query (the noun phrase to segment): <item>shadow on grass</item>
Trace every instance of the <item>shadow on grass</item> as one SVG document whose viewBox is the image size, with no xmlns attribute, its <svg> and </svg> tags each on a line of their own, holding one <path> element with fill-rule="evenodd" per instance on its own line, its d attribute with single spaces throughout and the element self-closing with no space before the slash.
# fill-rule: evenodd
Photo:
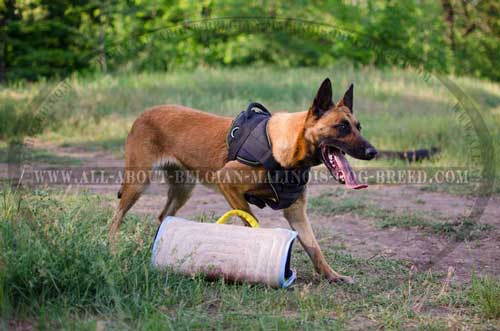
<svg viewBox="0 0 500 331">
<path fill-rule="evenodd" d="M 490 92 L 483 88 L 477 87 L 467 86 L 465 89 L 467 93 L 469 93 L 471 97 L 473 97 L 480 105 L 485 106 L 489 108 L 495 108 L 500 105 L 500 95 L 494 94 Z"/>
</svg>

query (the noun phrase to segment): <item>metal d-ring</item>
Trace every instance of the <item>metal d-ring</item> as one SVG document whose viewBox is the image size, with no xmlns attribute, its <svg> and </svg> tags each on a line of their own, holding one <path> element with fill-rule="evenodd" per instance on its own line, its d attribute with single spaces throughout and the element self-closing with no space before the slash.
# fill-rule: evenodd
<svg viewBox="0 0 500 331">
<path fill-rule="evenodd" d="M 234 133 L 241 128 L 237 127 L 236 127 L 232 129 L 230 135 L 232 138 L 235 138 Z"/>
</svg>

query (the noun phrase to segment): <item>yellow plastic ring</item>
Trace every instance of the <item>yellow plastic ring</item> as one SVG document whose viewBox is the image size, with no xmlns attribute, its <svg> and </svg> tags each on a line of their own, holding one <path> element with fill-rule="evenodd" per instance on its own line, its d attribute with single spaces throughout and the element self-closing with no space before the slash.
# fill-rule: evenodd
<svg viewBox="0 0 500 331">
<path fill-rule="evenodd" d="M 242 210 L 235 209 L 227 212 L 220 217 L 216 222 L 216 224 L 225 224 L 230 217 L 235 216 L 239 216 L 245 220 L 252 228 L 256 228 L 260 227 L 258 221 L 250 214 L 249 213 Z"/>
</svg>

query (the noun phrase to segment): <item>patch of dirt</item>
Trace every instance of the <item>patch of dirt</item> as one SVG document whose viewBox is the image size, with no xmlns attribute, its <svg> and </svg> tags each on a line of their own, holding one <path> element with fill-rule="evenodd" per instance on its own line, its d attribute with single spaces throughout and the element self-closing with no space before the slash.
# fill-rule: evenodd
<svg viewBox="0 0 500 331">
<path fill-rule="evenodd" d="M 370 187 L 369 195 L 371 202 L 377 204 L 382 208 L 400 210 L 413 210 L 437 216 L 441 216 L 451 220 L 468 214 L 473 206 L 475 199 L 472 197 L 463 197 L 444 193 L 426 192 L 421 191 L 417 186 L 392 185 L 388 186 L 377 185 Z M 488 204 L 480 220 L 481 223 L 500 226 L 500 197 L 493 195 L 490 199 Z"/>
<path fill-rule="evenodd" d="M 380 330 L 380 329 L 375 322 L 367 317 L 358 314 L 351 319 L 348 324 L 346 330 L 352 331 L 357 330 Z"/>
<path fill-rule="evenodd" d="M 8 322 L 8 331 L 31 331 L 35 329 L 34 324 L 34 323 L 28 321 L 12 320 Z"/>
<path fill-rule="evenodd" d="M 500 196 L 493 196 L 480 220 L 493 226 L 493 230 L 489 231 L 484 238 L 470 242 L 458 242 L 420 230 L 395 228 L 387 229 L 378 229 L 372 220 L 353 214 L 322 216 L 312 213 L 309 217 L 321 245 L 333 247 L 340 245 L 345 247 L 345 251 L 362 258 L 372 258 L 378 256 L 406 260 L 421 270 L 427 268 L 432 262 L 432 270 L 446 273 L 450 266 L 455 268 L 454 281 L 469 281 L 472 270 L 481 274 L 500 275 Z M 390 186 L 371 186 L 362 192 L 350 191 L 346 195 L 351 196 L 362 194 L 372 204 L 385 209 L 416 211 L 452 220 L 465 213 L 470 209 L 474 201 L 471 197 L 456 196 L 443 193 L 424 192 L 413 186 L 392 185 Z M 221 195 L 201 185 L 197 185 L 191 198 L 179 212 L 178 216 L 191 219 L 202 214 L 211 215 L 220 215 L 231 208 Z M 42 147 L 57 155 L 77 158 L 83 161 L 85 167 L 123 167 L 123 161 L 104 151 L 88 151 L 78 148 L 45 145 Z M 150 215 L 156 218 L 161 211 L 166 201 L 166 186 L 152 184 L 131 211 L 136 213 Z M 252 208 L 263 227 L 289 227 L 281 212 L 274 211 L 269 208 L 260 209 Z M 119 184 L 106 184 L 108 185 L 78 186 L 69 187 L 67 191 L 72 192 L 84 189 L 98 194 L 116 196 Z M 308 188 L 309 197 L 333 190 L 332 186 L 314 185 Z M 449 253 L 444 256 L 437 258 L 438 253 L 448 248 Z M 118 199 L 112 199 L 113 208 L 118 203 Z"/>
<path fill-rule="evenodd" d="M 472 271 L 481 274 L 499 275 L 500 269 L 500 234 L 495 231 L 482 239 L 471 242 L 458 242 L 439 236 L 415 229 L 392 228 L 388 229 L 377 229 L 373 220 L 364 219 L 354 214 L 346 214 L 337 216 L 323 217 L 314 215 L 311 217 L 320 243 L 327 242 L 344 247 L 346 251 L 356 256 L 369 259 L 377 257 L 384 257 L 405 260 L 412 264 L 420 271 L 430 269 L 435 272 L 446 273 L 449 267 L 453 267 L 455 271 L 453 280 L 463 282 L 469 279 Z M 440 255 L 444 250 L 450 253 L 442 257 Z"/>
</svg>

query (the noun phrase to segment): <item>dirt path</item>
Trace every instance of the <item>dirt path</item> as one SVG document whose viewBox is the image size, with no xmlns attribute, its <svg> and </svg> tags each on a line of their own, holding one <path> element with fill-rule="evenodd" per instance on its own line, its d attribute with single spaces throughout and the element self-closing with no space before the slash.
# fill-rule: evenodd
<svg viewBox="0 0 500 331">
<path fill-rule="evenodd" d="M 315 232 L 322 246 L 342 247 L 344 251 L 359 257 L 368 258 L 383 256 L 393 259 L 403 259 L 421 269 L 427 266 L 429 262 L 435 260 L 436 255 L 446 247 L 452 247 L 451 252 L 439 260 L 432 266 L 433 271 L 446 272 L 450 266 L 455 269 L 454 281 L 467 281 L 472 271 L 479 273 L 496 275 L 500 274 L 500 196 L 492 197 L 480 221 L 493 227 L 482 239 L 457 243 L 450 239 L 423 230 L 395 228 L 381 229 L 376 226 L 376 221 L 353 214 L 323 216 L 313 213 L 310 217 Z M 473 198 L 440 193 L 424 192 L 413 186 L 371 186 L 362 193 L 369 202 L 382 208 L 394 210 L 416 211 L 445 218 L 453 219 L 467 212 L 473 203 Z M 177 215 L 190 219 L 202 215 L 221 214 L 230 208 L 221 195 L 201 185 L 197 185 L 191 198 Z M 104 151 L 87 151 L 72 147 L 64 148 L 45 145 L 44 148 L 58 155 L 82 160 L 85 167 L 123 167 L 123 161 Z M 133 208 L 132 212 L 150 215 L 157 218 L 166 200 L 166 187 L 153 183 Z M 263 227 L 289 227 L 281 212 L 276 212 L 268 208 L 263 209 L 253 208 Z M 116 196 L 119 185 L 87 185 L 83 187 L 72 186 L 70 190 L 75 191 L 86 189 L 97 194 Z M 308 188 L 309 198 L 332 190 L 332 186 L 322 185 L 315 185 Z M 358 191 L 349 191 L 346 196 L 354 196 Z M 116 205 L 118 201 L 115 197 L 112 203 Z"/>
</svg>

